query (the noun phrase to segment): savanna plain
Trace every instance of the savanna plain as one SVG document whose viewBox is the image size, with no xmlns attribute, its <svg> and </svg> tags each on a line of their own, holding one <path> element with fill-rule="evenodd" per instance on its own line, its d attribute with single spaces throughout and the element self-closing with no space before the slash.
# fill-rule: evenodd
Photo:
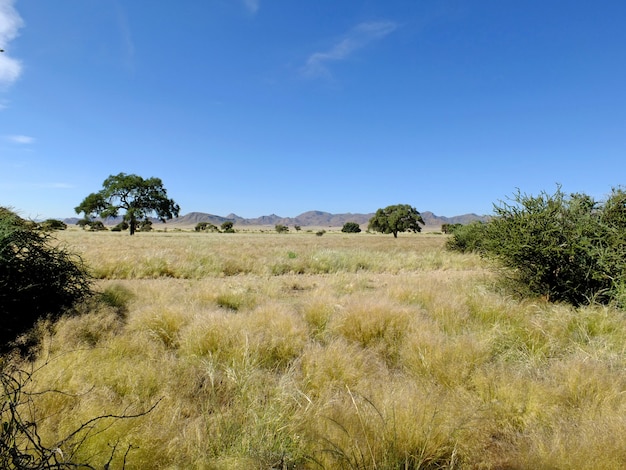
<svg viewBox="0 0 626 470">
<path fill-rule="evenodd" d="M 143 415 L 132 419 L 106 418 L 93 423 L 77 451 L 79 459 L 102 466 L 118 448 L 110 468 L 147 469 L 626 469 L 626 319 L 623 311 L 606 306 L 573 307 L 541 300 L 519 300 L 499 288 L 500 273 L 476 255 L 446 251 L 446 235 L 435 233 L 388 235 L 330 231 L 321 236 L 304 230 L 282 234 L 264 232 L 198 233 L 188 229 L 129 234 L 68 229 L 56 235 L 60 243 L 82 256 L 108 303 L 62 319 L 42 334 L 39 350 L 21 366 L 32 373 L 27 390 L 33 393 L 31 408 L 43 442 L 56 442 L 96 415 Z"/>
</svg>

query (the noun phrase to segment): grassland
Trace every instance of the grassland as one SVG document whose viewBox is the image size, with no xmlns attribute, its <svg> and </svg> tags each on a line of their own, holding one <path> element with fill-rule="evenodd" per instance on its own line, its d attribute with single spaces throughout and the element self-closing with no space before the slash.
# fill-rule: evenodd
<svg viewBox="0 0 626 470">
<path fill-rule="evenodd" d="M 611 469 L 626 468 L 626 320 L 623 312 L 606 307 L 579 308 L 511 298 L 495 288 L 497 277 L 477 256 L 445 252 L 443 234 L 402 234 L 398 237 L 369 234 L 260 233 L 206 234 L 179 232 L 126 234 L 68 231 L 59 233 L 60 240 L 84 258 L 111 304 L 78 317 L 64 318 L 42 340 L 41 352 L 27 367 L 33 370 L 32 391 L 53 390 L 65 392 L 33 395 L 33 409 L 44 442 L 52 443 L 95 415 L 139 413 L 158 402 L 154 410 L 139 419 L 100 421 L 80 447 L 79 456 L 99 466 L 108 460 L 113 445 L 127 450 L 126 469 L 336 469 L 468 468 L 473 469 Z M 123 451 L 112 464 L 121 467 Z"/>
</svg>

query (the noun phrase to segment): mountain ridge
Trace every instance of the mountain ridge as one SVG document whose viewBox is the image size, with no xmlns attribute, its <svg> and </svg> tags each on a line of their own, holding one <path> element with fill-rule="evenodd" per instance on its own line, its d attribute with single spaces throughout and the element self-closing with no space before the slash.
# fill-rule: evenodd
<svg viewBox="0 0 626 470">
<path fill-rule="evenodd" d="M 177 225 L 194 225 L 201 222 L 208 222 L 218 226 L 227 221 L 231 221 L 237 226 L 252 226 L 275 225 L 280 224 L 289 226 L 298 225 L 304 227 L 310 226 L 327 227 L 341 227 L 347 222 L 354 222 L 365 226 L 376 213 L 342 213 L 336 214 L 315 210 L 311 210 L 294 217 L 284 217 L 274 214 L 266 215 L 254 218 L 244 218 L 232 213 L 224 217 L 202 212 L 192 212 L 168 222 Z M 429 211 L 425 211 L 421 213 L 426 226 L 440 226 L 445 223 L 452 224 L 460 223 L 465 224 L 475 221 L 488 221 L 490 216 L 471 213 L 451 217 L 439 216 Z"/>
<path fill-rule="evenodd" d="M 283 217 L 279 215 L 273 214 L 250 218 L 241 217 L 233 213 L 223 216 L 202 212 L 192 212 L 168 221 L 168 225 L 181 226 L 194 226 L 201 222 L 207 222 L 219 226 L 228 221 L 232 222 L 237 226 L 247 227 L 256 226 L 273 226 L 278 224 L 290 226 L 298 225 L 302 227 L 341 227 L 347 222 L 355 222 L 360 225 L 367 225 L 370 219 L 374 216 L 374 212 L 363 214 L 350 212 L 338 214 L 315 210 L 304 212 L 296 217 Z M 469 214 L 458 215 L 451 217 L 439 216 L 429 211 L 420 212 L 427 227 L 439 227 L 444 224 L 467 224 L 474 221 L 487 222 L 491 217 L 487 215 Z M 105 225 L 115 225 L 122 221 L 121 216 L 113 219 L 102 220 Z M 76 217 L 62 219 L 67 225 L 75 225 L 80 219 Z M 156 219 L 150 219 L 156 224 L 161 223 Z"/>
<path fill-rule="evenodd" d="M 223 216 L 202 212 L 192 212 L 168 221 L 168 224 L 179 226 L 194 226 L 201 222 L 207 222 L 218 226 L 227 221 L 233 222 L 235 226 L 274 226 L 278 224 L 289 226 L 298 225 L 302 227 L 341 227 L 347 222 L 352 222 L 366 226 L 375 213 L 342 213 L 336 214 L 315 210 L 311 210 L 294 217 L 283 217 L 275 214 L 265 215 L 254 218 L 243 218 L 233 213 Z M 437 227 L 443 224 L 454 224 L 458 223 L 465 224 L 475 221 L 488 221 L 490 216 L 471 213 L 449 217 L 437 215 L 429 211 L 425 211 L 420 213 L 427 227 Z M 123 219 L 119 217 L 114 219 L 108 219 L 103 222 L 107 225 L 115 225 Z M 79 218 L 74 217 L 62 220 L 69 225 L 73 225 L 78 222 Z M 155 219 L 151 219 L 155 223 L 160 223 Z"/>
</svg>

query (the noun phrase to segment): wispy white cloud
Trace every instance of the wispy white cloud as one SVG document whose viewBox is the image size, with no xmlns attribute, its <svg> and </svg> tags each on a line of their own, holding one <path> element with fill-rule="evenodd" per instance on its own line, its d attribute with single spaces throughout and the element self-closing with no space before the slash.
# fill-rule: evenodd
<svg viewBox="0 0 626 470">
<path fill-rule="evenodd" d="M 7 135 L 3 137 L 7 141 L 17 144 L 30 144 L 34 143 L 35 139 L 33 137 L 24 135 Z"/>
<path fill-rule="evenodd" d="M 70 189 L 75 187 L 76 186 L 66 183 L 62 183 L 56 182 L 54 183 L 49 183 L 37 184 L 36 186 L 40 188 L 47 189 Z"/>
<path fill-rule="evenodd" d="M 394 31 L 397 27 L 396 23 L 389 21 L 378 21 L 376 22 L 364 22 L 351 29 L 344 37 L 333 45 L 326 51 L 313 53 L 308 58 L 301 71 L 304 76 L 309 78 L 330 77 L 329 63 L 336 62 L 348 59 L 356 51 L 365 47 L 372 42 L 383 38 Z"/>
<path fill-rule="evenodd" d="M 254 14 L 259 10 L 260 4 L 260 0 L 243 0 L 244 5 L 247 10 L 251 13 Z"/>
<path fill-rule="evenodd" d="M 126 65 L 131 69 L 133 68 L 133 62 L 135 54 L 135 46 L 132 35 L 129 21 L 127 13 L 120 5 L 116 5 L 117 21 L 121 37 L 121 41 L 124 49 Z"/>
<path fill-rule="evenodd" d="M 14 0 L 0 0 L 0 48 L 5 51 L 0 53 L 0 85 L 7 86 L 13 83 L 20 76 L 22 69 L 21 62 L 11 56 L 7 45 L 18 35 L 18 31 L 23 25 L 23 21 L 17 12 L 14 7 Z"/>
</svg>

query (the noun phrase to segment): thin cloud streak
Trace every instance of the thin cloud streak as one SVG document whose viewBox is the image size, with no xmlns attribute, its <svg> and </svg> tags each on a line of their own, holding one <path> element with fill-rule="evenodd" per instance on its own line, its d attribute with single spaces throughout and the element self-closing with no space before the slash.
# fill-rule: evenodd
<svg viewBox="0 0 626 470">
<path fill-rule="evenodd" d="M 0 0 L 0 48 L 6 51 L 0 54 L 0 85 L 7 86 L 11 84 L 19 78 L 22 70 L 21 62 L 11 57 L 7 50 L 7 46 L 11 41 L 17 37 L 19 29 L 23 26 L 23 21 L 13 6 L 15 0 Z"/>
<path fill-rule="evenodd" d="M 6 139 L 4 140 L 8 141 L 12 143 L 24 145 L 30 144 L 34 143 L 35 139 L 32 137 L 24 135 L 8 135 L 3 137 Z"/>
<path fill-rule="evenodd" d="M 372 42 L 383 38 L 394 31 L 397 27 L 396 23 L 389 21 L 378 21 L 361 23 L 349 31 L 344 38 L 335 44 L 328 50 L 324 52 L 317 52 L 310 55 L 301 71 L 304 76 L 308 78 L 328 78 L 331 76 L 328 63 L 346 60 L 356 51 L 365 47 Z"/>
<path fill-rule="evenodd" d="M 243 0 L 244 5 L 247 10 L 252 14 L 256 14 L 260 7 L 260 0 Z"/>
</svg>

